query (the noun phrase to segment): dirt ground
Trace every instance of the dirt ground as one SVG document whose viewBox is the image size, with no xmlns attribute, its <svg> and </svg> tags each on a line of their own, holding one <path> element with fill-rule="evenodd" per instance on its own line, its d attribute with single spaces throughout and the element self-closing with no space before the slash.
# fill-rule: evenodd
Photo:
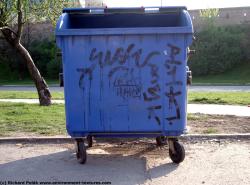
<svg viewBox="0 0 250 185">
<path fill-rule="evenodd" d="M 241 185 L 250 184 L 250 141 L 222 141 L 218 142 L 210 141 L 184 143 L 186 150 L 186 157 L 183 163 L 179 165 L 173 164 L 169 158 L 167 146 L 161 147 L 156 147 L 155 142 L 152 140 L 137 140 L 114 143 L 100 142 L 94 143 L 94 147 L 87 150 L 88 158 L 86 165 L 80 165 L 76 160 L 74 150 L 74 145 L 70 144 L 0 144 L 0 182 L 17 181 L 56 182 L 110 182 L 115 185 L 119 184 L 126 185 L 144 184 L 148 185 L 159 184 L 177 185 L 181 184 L 186 185 L 202 184 L 217 185 Z"/>
<path fill-rule="evenodd" d="M 188 133 L 193 134 L 209 134 L 214 133 L 218 134 L 223 133 L 229 134 L 240 133 L 250 133 L 250 117 L 246 117 L 228 116 L 214 115 L 210 115 L 194 114 L 188 121 L 187 126 L 188 124 Z"/>
</svg>

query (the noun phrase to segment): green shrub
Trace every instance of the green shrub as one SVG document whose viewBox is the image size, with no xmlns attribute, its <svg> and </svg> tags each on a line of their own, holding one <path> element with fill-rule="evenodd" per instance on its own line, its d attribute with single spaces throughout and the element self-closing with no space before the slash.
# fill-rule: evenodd
<svg viewBox="0 0 250 185">
<path fill-rule="evenodd" d="M 38 68 L 40 72 L 43 76 L 48 76 L 48 73 L 47 69 L 48 63 L 49 63 L 54 60 L 55 60 L 56 52 L 56 46 L 54 41 L 50 40 L 43 40 L 41 41 L 37 40 L 32 42 L 29 48 L 29 50 L 34 61 Z"/>
<path fill-rule="evenodd" d="M 1 80 L 16 79 L 22 79 L 26 77 L 27 69 L 24 62 L 21 59 L 12 48 L 10 48 L 2 52 L 0 52 L 0 78 Z"/>
<path fill-rule="evenodd" d="M 246 53 L 248 52 L 244 46 L 248 44 L 242 42 L 246 36 L 246 31 L 245 27 L 237 26 L 217 27 L 209 23 L 209 26 L 205 27 L 202 31 L 196 34 L 196 40 L 193 44 L 192 49 L 196 49 L 196 53 L 191 57 L 189 61 L 189 65 L 194 75 L 200 75 L 217 74 L 222 73 L 229 70 L 247 60 L 246 57 Z"/>
<path fill-rule="evenodd" d="M 30 48 L 30 52 L 33 58 L 33 59 L 37 66 L 41 74 L 46 77 L 53 78 L 58 78 L 58 75 L 61 69 L 61 64 L 60 59 L 56 57 L 57 48 L 56 45 L 55 41 L 51 40 L 44 40 L 40 41 L 39 40 L 32 42 Z"/>
<path fill-rule="evenodd" d="M 58 75 L 61 69 L 61 60 L 58 56 L 57 58 L 56 55 L 57 49 L 55 41 L 53 39 L 47 40 L 36 40 L 31 43 L 27 48 L 34 62 L 42 75 L 46 78 L 48 77 L 53 79 L 54 78 L 58 79 Z M 10 47 L 5 51 L 3 52 L 1 48 L 0 48 L 2 52 L 0 52 L 0 77 L 2 81 L 4 79 L 9 80 L 17 80 L 29 77 L 29 74 L 25 63 L 24 62 L 16 52 L 16 51 Z"/>
<path fill-rule="evenodd" d="M 59 78 L 59 72 L 61 72 L 61 60 L 50 60 L 52 61 L 48 62 L 46 68 L 47 72 L 47 76 L 51 79 L 55 79 Z"/>
</svg>

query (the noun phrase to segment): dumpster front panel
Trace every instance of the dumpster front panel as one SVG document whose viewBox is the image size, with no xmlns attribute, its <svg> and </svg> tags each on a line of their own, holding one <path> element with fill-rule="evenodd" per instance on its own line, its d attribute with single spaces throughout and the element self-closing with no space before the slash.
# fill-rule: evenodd
<svg viewBox="0 0 250 185">
<path fill-rule="evenodd" d="M 108 133 L 113 132 L 156 132 L 163 133 L 167 135 L 179 135 L 184 131 L 186 123 L 186 52 L 185 35 L 181 34 L 164 34 L 150 35 L 82 36 L 65 36 L 63 40 L 64 46 L 65 101 L 66 105 L 67 129 L 70 135 L 76 136 L 94 132 L 104 132 Z"/>
<path fill-rule="evenodd" d="M 186 126 L 187 84 L 186 73 L 187 47 L 191 44 L 193 32 L 192 21 L 185 7 L 162 7 L 158 8 L 92 9 L 65 9 L 57 24 L 56 33 L 57 44 L 62 49 L 63 57 L 64 85 L 65 97 L 66 125 L 68 133 L 74 137 L 80 137 L 88 135 L 108 135 L 114 134 L 120 137 L 120 134 L 134 136 L 138 134 L 152 135 L 179 136 L 184 132 Z"/>
</svg>

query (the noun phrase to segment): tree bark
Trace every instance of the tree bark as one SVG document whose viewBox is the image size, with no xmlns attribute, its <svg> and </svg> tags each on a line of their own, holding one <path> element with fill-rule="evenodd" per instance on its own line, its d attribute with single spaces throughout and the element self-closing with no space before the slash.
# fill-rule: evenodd
<svg viewBox="0 0 250 185">
<path fill-rule="evenodd" d="M 5 38 L 9 44 L 13 47 L 26 63 L 27 67 L 32 79 L 34 82 L 37 89 L 38 94 L 39 98 L 40 105 L 45 106 L 51 105 L 51 94 L 47 84 L 43 77 L 41 75 L 39 71 L 34 63 L 32 58 L 29 53 L 22 45 L 20 42 L 20 39 L 18 39 L 17 34 L 9 28 L 7 27 L 3 28 L 1 28 L 1 30 Z"/>
<path fill-rule="evenodd" d="M 20 55 L 26 62 L 28 69 L 29 72 L 36 86 L 38 93 L 40 105 L 47 105 L 45 106 L 51 105 L 51 94 L 45 80 L 44 79 L 41 75 L 39 71 L 35 65 L 28 51 L 27 51 L 20 43 L 16 45 L 16 49 L 17 51 Z"/>
</svg>

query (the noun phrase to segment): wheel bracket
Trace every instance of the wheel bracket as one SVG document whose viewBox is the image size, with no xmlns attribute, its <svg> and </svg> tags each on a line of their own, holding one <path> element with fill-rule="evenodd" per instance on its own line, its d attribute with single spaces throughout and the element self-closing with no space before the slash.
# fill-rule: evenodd
<svg viewBox="0 0 250 185">
<path fill-rule="evenodd" d="M 171 153 L 176 154 L 176 151 L 174 146 L 174 142 L 175 142 L 179 141 L 175 138 L 169 138 L 168 141 L 169 149 L 173 152 Z"/>
</svg>

